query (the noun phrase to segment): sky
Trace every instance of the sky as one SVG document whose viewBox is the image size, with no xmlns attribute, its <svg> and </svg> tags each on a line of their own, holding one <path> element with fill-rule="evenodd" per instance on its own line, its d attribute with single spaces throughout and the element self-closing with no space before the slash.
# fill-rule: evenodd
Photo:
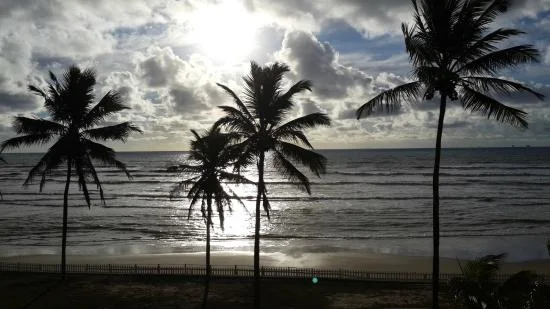
<svg viewBox="0 0 550 309">
<path fill-rule="evenodd" d="M 132 135 L 125 143 L 108 144 L 119 151 L 166 150 L 188 150 L 191 129 L 205 130 L 222 114 L 216 106 L 232 104 L 231 99 L 215 83 L 223 83 L 239 93 L 242 89 L 242 77 L 248 73 L 251 60 L 263 65 L 277 61 L 285 63 L 292 69 L 285 78 L 285 86 L 302 79 L 312 80 L 313 90 L 298 97 L 291 118 L 318 111 L 328 113 L 333 126 L 306 131 L 315 148 L 409 148 L 434 146 L 438 112 L 436 104 L 420 102 L 405 105 L 399 114 L 355 119 L 355 110 L 381 91 L 409 81 L 411 67 L 406 53 L 400 28 L 402 22 L 411 22 L 411 5 L 409 0 L 247 0 L 240 1 L 204 0 L 119 0 L 1 0 L 0 5 L 0 141 L 15 136 L 11 123 L 14 116 L 47 117 L 40 98 L 27 91 L 28 84 L 45 87 L 49 70 L 59 75 L 72 64 L 96 69 L 98 78 L 96 93 L 98 98 L 113 88 L 121 93 L 130 108 L 108 122 L 134 121 L 145 133 Z M 464 111 L 456 101 L 447 109 L 443 140 L 444 147 L 517 146 L 550 146 L 550 106 L 531 97 L 517 96 L 502 101 L 529 113 L 529 129 L 522 130 Z M 545 95 L 550 93 L 550 0 L 515 0 L 505 14 L 496 20 L 494 27 L 516 27 L 528 33 L 511 42 L 534 44 L 541 52 L 541 63 L 500 72 L 500 76 L 522 82 Z M 21 149 L 28 151 L 43 151 L 46 147 Z"/>
</svg>

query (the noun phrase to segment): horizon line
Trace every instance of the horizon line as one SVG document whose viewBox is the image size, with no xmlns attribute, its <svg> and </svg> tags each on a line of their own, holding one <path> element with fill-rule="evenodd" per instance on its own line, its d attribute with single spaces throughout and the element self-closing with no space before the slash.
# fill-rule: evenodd
<svg viewBox="0 0 550 309">
<path fill-rule="evenodd" d="M 401 148 L 396 147 L 392 148 L 318 148 L 312 150 L 319 151 L 338 151 L 347 150 L 349 151 L 360 150 L 422 150 L 435 149 L 435 147 L 405 147 Z M 550 148 L 550 145 L 542 146 L 534 146 L 528 145 L 520 146 L 516 146 L 476 146 L 454 147 L 442 147 L 442 150 L 449 149 L 491 149 L 514 148 Z M 116 153 L 136 153 L 143 152 L 157 153 L 166 152 L 189 152 L 189 150 L 127 150 L 117 151 L 115 150 Z M 0 154 L 41 154 L 46 152 L 4 152 Z"/>
</svg>

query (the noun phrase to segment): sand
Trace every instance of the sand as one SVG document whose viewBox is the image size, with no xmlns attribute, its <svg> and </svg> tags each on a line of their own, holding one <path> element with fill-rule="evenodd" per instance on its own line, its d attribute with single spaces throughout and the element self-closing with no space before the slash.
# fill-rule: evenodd
<svg viewBox="0 0 550 309">
<path fill-rule="evenodd" d="M 260 265 L 267 266 L 292 267 L 301 267 L 327 269 L 349 269 L 364 270 L 376 272 L 410 272 L 431 273 L 432 257 L 387 255 L 367 253 L 363 254 L 355 253 L 307 253 L 297 256 L 289 256 L 279 253 L 262 253 Z M 163 265 L 184 264 L 204 265 L 204 252 L 191 253 L 150 254 L 134 255 L 107 255 L 103 256 L 93 255 L 72 255 L 66 257 L 69 264 L 159 264 Z M 252 265 L 254 260 L 251 252 L 212 252 L 212 265 Z M 531 270 L 541 274 L 550 274 L 550 259 L 513 263 L 505 262 L 500 269 L 502 273 L 512 273 L 522 270 Z M 0 258 L 0 262 L 16 262 L 25 263 L 56 264 L 60 263 L 60 257 L 56 255 L 30 255 L 4 258 Z M 460 268 L 457 259 L 442 258 L 440 264 L 441 273 L 460 273 Z M 461 260 L 462 265 L 467 261 Z"/>
<path fill-rule="evenodd" d="M 200 308 L 203 291 L 203 281 L 176 278 L 88 275 L 78 275 L 70 276 L 64 281 L 59 281 L 59 276 L 43 274 L 5 273 L 0 281 L 0 295 L 2 308 L 11 309 L 21 308 L 34 309 L 45 308 L 70 309 L 74 308 L 85 309 L 130 308 L 137 309 Z M 318 309 L 348 309 L 413 308 L 417 309 L 430 308 L 431 299 L 429 286 L 386 285 L 359 282 L 324 281 L 314 285 L 308 280 L 263 280 L 261 286 L 261 309 L 313 308 Z M 253 295 L 252 280 L 213 280 L 208 299 L 208 309 L 224 308 L 245 309 L 252 308 Z M 442 309 L 451 308 L 447 294 L 442 292 L 441 299 Z"/>
</svg>

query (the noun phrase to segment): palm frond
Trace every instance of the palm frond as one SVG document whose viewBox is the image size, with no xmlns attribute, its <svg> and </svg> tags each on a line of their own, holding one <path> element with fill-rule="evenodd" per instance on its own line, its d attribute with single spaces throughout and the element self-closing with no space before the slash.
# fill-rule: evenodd
<svg viewBox="0 0 550 309">
<path fill-rule="evenodd" d="M 251 114 L 248 110 L 244 103 L 241 100 L 235 93 L 235 92 L 228 87 L 222 84 L 218 83 L 216 83 L 216 84 L 229 94 L 233 99 L 239 110 L 245 117 L 245 118 L 251 122 L 253 122 L 253 118 Z"/>
<path fill-rule="evenodd" d="M 142 133 L 142 130 L 130 122 L 124 122 L 119 124 L 115 125 L 97 128 L 85 130 L 83 133 L 86 136 L 91 139 L 104 141 L 109 140 L 119 140 L 124 142 L 127 138 L 131 132 L 137 132 Z"/>
<path fill-rule="evenodd" d="M 171 188 L 169 195 L 171 200 L 178 197 L 182 196 L 189 186 L 194 184 L 198 179 L 200 177 L 192 177 L 194 178 L 187 179 L 179 182 Z"/>
<path fill-rule="evenodd" d="M 514 126 L 526 128 L 528 127 L 527 118 L 527 113 L 523 111 L 505 105 L 492 98 L 485 95 L 465 85 L 460 95 L 460 99 L 465 109 L 472 112 L 476 112 L 501 122 L 510 124 Z"/>
<path fill-rule="evenodd" d="M 83 122 L 83 127 L 88 128 L 95 125 L 104 120 L 109 116 L 117 113 L 123 110 L 129 109 L 129 107 L 125 105 L 119 92 L 112 90 L 106 93 L 102 98 L 85 116 Z"/>
<path fill-rule="evenodd" d="M 86 166 L 88 167 L 90 174 L 91 174 L 97 189 L 98 190 L 100 195 L 100 199 L 104 206 L 106 203 L 103 188 L 100 180 L 98 176 L 92 161 L 89 155 L 87 154 L 86 153 L 85 158 Z"/>
<path fill-rule="evenodd" d="M 113 149 L 108 147 L 92 141 L 88 139 L 83 139 L 82 142 L 91 158 L 97 160 L 106 165 L 114 167 L 120 170 L 125 173 L 129 180 L 133 178 L 127 169 L 125 164 L 117 160 L 115 153 Z"/>
<path fill-rule="evenodd" d="M 531 45 L 521 45 L 495 51 L 484 55 L 461 66 L 457 71 L 466 74 L 487 74 L 492 75 L 498 73 L 499 70 L 507 68 L 511 68 L 521 64 L 535 63 L 539 61 L 540 54 L 538 50 Z"/>
<path fill-rule="evenodd" d="M 509 0 L 482 0 L 480 2 L 486 5 L 484 10 L 477 16 L 476 23 L 478 27 L 482 27 L 494 21 L 497 16 L 507 10 L 509 4 Z"/>
<path fill-rule="evenodd" d="M 535 287 L 535 283 L 537 279 L 537 275 L 533 272 L 529 271 L 521 271 L 514 274 L 505 281 L 498 289 L 499 295 L 504 300 L 503 302 L 507 304 L 506 308 L 523 308 L 526 299 L 529 299 L 531 293 Z"/>
<path fill-rule="evenodd" d="M 58 168 L 61 164 L 67 160 L 67 154 L 66 149 L 71 146 L 67 138 L 60 138 L 57 142 L 52 145 L 49 149 L 42 157 L 36 165 L 30 170 L 26 179 L 23 184 L 23 186 L 27 186 L 33 182 L 35 177 L 39 175 L 41 176 L 41 179 L 39 188 L 40 192 L 42 191 L 46 182 L 46 175 L 53 170 Z"/>
<path fill-rule="evenodd" d="M 481 76 L 466 76 L 461 79 L 468 84 L 468 86 L 477 91 L 487 92 L 491 91 L 495 91 L 501 94 L 509 95 L 518 92 L 526 92 L 531 94 L 535 96 L 540 100 L 544 99 L 544 95 L 529 88 L 519 83 L 514 82 L 498 78 Z"/>
<path fill-rule="evenodd" d="M 245 177 L 241 175 L 236 173 L 232 173 L 224 171 L 219 171 L 220 180 L 225 181 L 233 182 L 239 184 L 254 184 L 256 183 L 252 181 Z"/>
<path fill-rule="evenodd" d="M 311 194 L 311 191 L 309 179 L 294 166 L 290 161 L 286 159 L 284 154 L 275 150 L 273 158 L 273 165 L 285 178 L 289 180 L 300 188 L 304 190 L 309 194 Z M 267 199 L 267 195 L 264 195 L 264 203 L 269 203 L 265 201 Z"/>
<path fill-rule="evenodd" d="M 311 149 L 313 149 L 313 146 L 309 141 L 303 132 L 301 131 L 283 130 L 285 131 L 279 131 L 277 134 L 276 138 L 279 140 L 287 142 L 292 142 L 298 144 L 302 144 Z"/>
<path fill-rule="evenodd" d="M 330 126 L 331 122 L 326 113 L 312 113 L 292 120 L 276 128 L 273 132 L 273 136 L 276 137 L 286 132 L 300 131 L 306 129 L 313 128 L 319 126 Z"/>
<path fill-rule="evenodd" d="M 312 83 L 308 80 L 300 80 L 289 88 L 283 95 L 277 95 L 281 91 L 278 89 L 275 90 L 276 95 L 274 97 L 276 98 L 273 102 L 270 107 L 272 113 L 272 117 L 270 117 L 270 123 L 278 123 L 290 110 L 294 106 L 293 97 L 301 92 L 306 91 L 311 91 Z"/>
<path fill-rule="evenodd" d="M 280 141 L 275 144 L 275 149 L 281 154 L 309 168 L 315 175 L 320 176 L 320 174 L 324 174 L 326 171 L 326 158 L 322 155 L 315 152 L 311 150 L 303 148 L 294 144 Z"/>
<path fill-rule="evenodd" d="M 32 85 L 29 85 L 28 88 L 31 92 L 44 98 L 44 99 L 48 99 L 49 98 L 47 94 L 41 89 L 36 86 Z"/>
<path fill-rule="evenodd" d="M 90 196 L 88 191 L 86 178 L 86 174 L 83 167 L 83 163 L 81 159 L 76 159 L 75 161 L 74 159 L 74 164 L 78 178 L 78 181 L 79 187 L 82 191 L 88 208 L 91 208 L 91 203 Z"/>
<path fill-rule="evenodd" d="M 462 65 L 468 62 L 476 59 L 486 54 L 494 51 L 498 49 L 498 48 L 495 44 L 510 38 L 517 35 L 524 34 L 524 32 L 516 29 L 499 28 L 491 32 L 475 42 L 466 48 L 465 50 L 461 51 L 459 56 L 453 64 L 452 69 L 456 68 L 458 65 Z"/>
<path fill-rule="evenodd" d="M 63 79 L 60 83 L 63 91 L 60 94 L 63 99 L 59 102 L 55 102 L 62 104 L 67 112 L 67 115 L 71 121 L 81 121 L 89 111 L 91 105 L 94 100 L 94 94 L 93 89 L 96 83 L 96 74 L 94 70 L 90 68 L 87 68 L 82 70 L 76 66 L 72 66 L 64 72 Z"/>
<path fill-rule="evenodd" d="M 240 132 L 245 132 L 249 134 L 253 134 L 256 130 L 255 125 L 253 120 L 244 114 L 239 110 L 230 106 L 218 106 L 227 116 L 221 118 L 215 122 L 214 127 L 224 127 L 231 131 L 236 130 Z"/>
<path fill-rule="evenodd" d="M 55 134 L 60 135 L 67 131 L 67 127 L 61 124 L 51 121 L 43 119 L 34 119 L 21 116 L 15 116 L 13 123 L 13 127 L 17 134 L 26 134 L 30 135 L 35 134 Z"/>
<path fill-rule="evenodd" d="M 45 133 L 38 134 L 33 134 L 15 137 L 7 140 L 3 142 L 0 146 L 0 152 L 2 152 L 6 149 L 17 148 L 21 146 L 42 145 L 48 143 L 54 136 L 53 134 Z"/>
<path fill-rule="evenodd" d="M 270 215 L 271 207 L 267 194 L 267 190 L 264 185 L 264 189 L 261 194 L 262 202 L 262 206 L 266 214 L 268 220 L 270 220 Z"/>
<path fill-rule="evenodd" d="M 414 33 L 415 28 L 409 28 L 407 24 L 403 23 L 402 26 L 402 31 L 404 38 L 406 50 L 409 55 L 409 60 L 415 65 L 427 65 L 439 62 L 439 55 L 435 51 L 426 41 L 419 36 Z M 422 25 L 421 19 L 416 23 Z"/>
<path fill-rule="evenodd" d="M 422 84 L 418 81 L 407 83 L 385 91 L 374 97 L 359 108 L 356 113 L 358 120 L 363 116 L 367 116 L 375 113 L 382 112 L 391 113 L 397 111 L 402 103 L 403 100 L 414 100 L 418 98 Z"/>
</svg>

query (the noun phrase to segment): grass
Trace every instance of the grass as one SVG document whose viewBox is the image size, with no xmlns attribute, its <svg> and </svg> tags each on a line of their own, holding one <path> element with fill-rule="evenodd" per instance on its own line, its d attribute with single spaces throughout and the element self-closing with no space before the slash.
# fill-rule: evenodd
<svg viewBox="0 0 550 309">
<path fill-rule="evenodd" d="M 86 275 L 70 275 L 63 282 L 58 275 L 40 274 L 0 273 L 0 307 L 6 309 L 66 308 L 99 309 L 128 308 L 153 308 L 157 309 L 170 308 L 199 308 L 203 290 L 203 280 L 175 277 L 158 277 Z M 262 308 L 270 309 L 281 308 L 313 308 L 317 309 L 334 308 L 429 308 L 431 303 L 430 297 L 431 293 L 429 286 L 417 286 L 401 284 L 321 280 L 317 285 L 308 280 L 262 280 Z M 208 304 L 208 308 L 252 308 L 252 280 L 214 279 L 211 285 Z M 449 303 L 443 298 L 443 304 Z"/>
</svg>

